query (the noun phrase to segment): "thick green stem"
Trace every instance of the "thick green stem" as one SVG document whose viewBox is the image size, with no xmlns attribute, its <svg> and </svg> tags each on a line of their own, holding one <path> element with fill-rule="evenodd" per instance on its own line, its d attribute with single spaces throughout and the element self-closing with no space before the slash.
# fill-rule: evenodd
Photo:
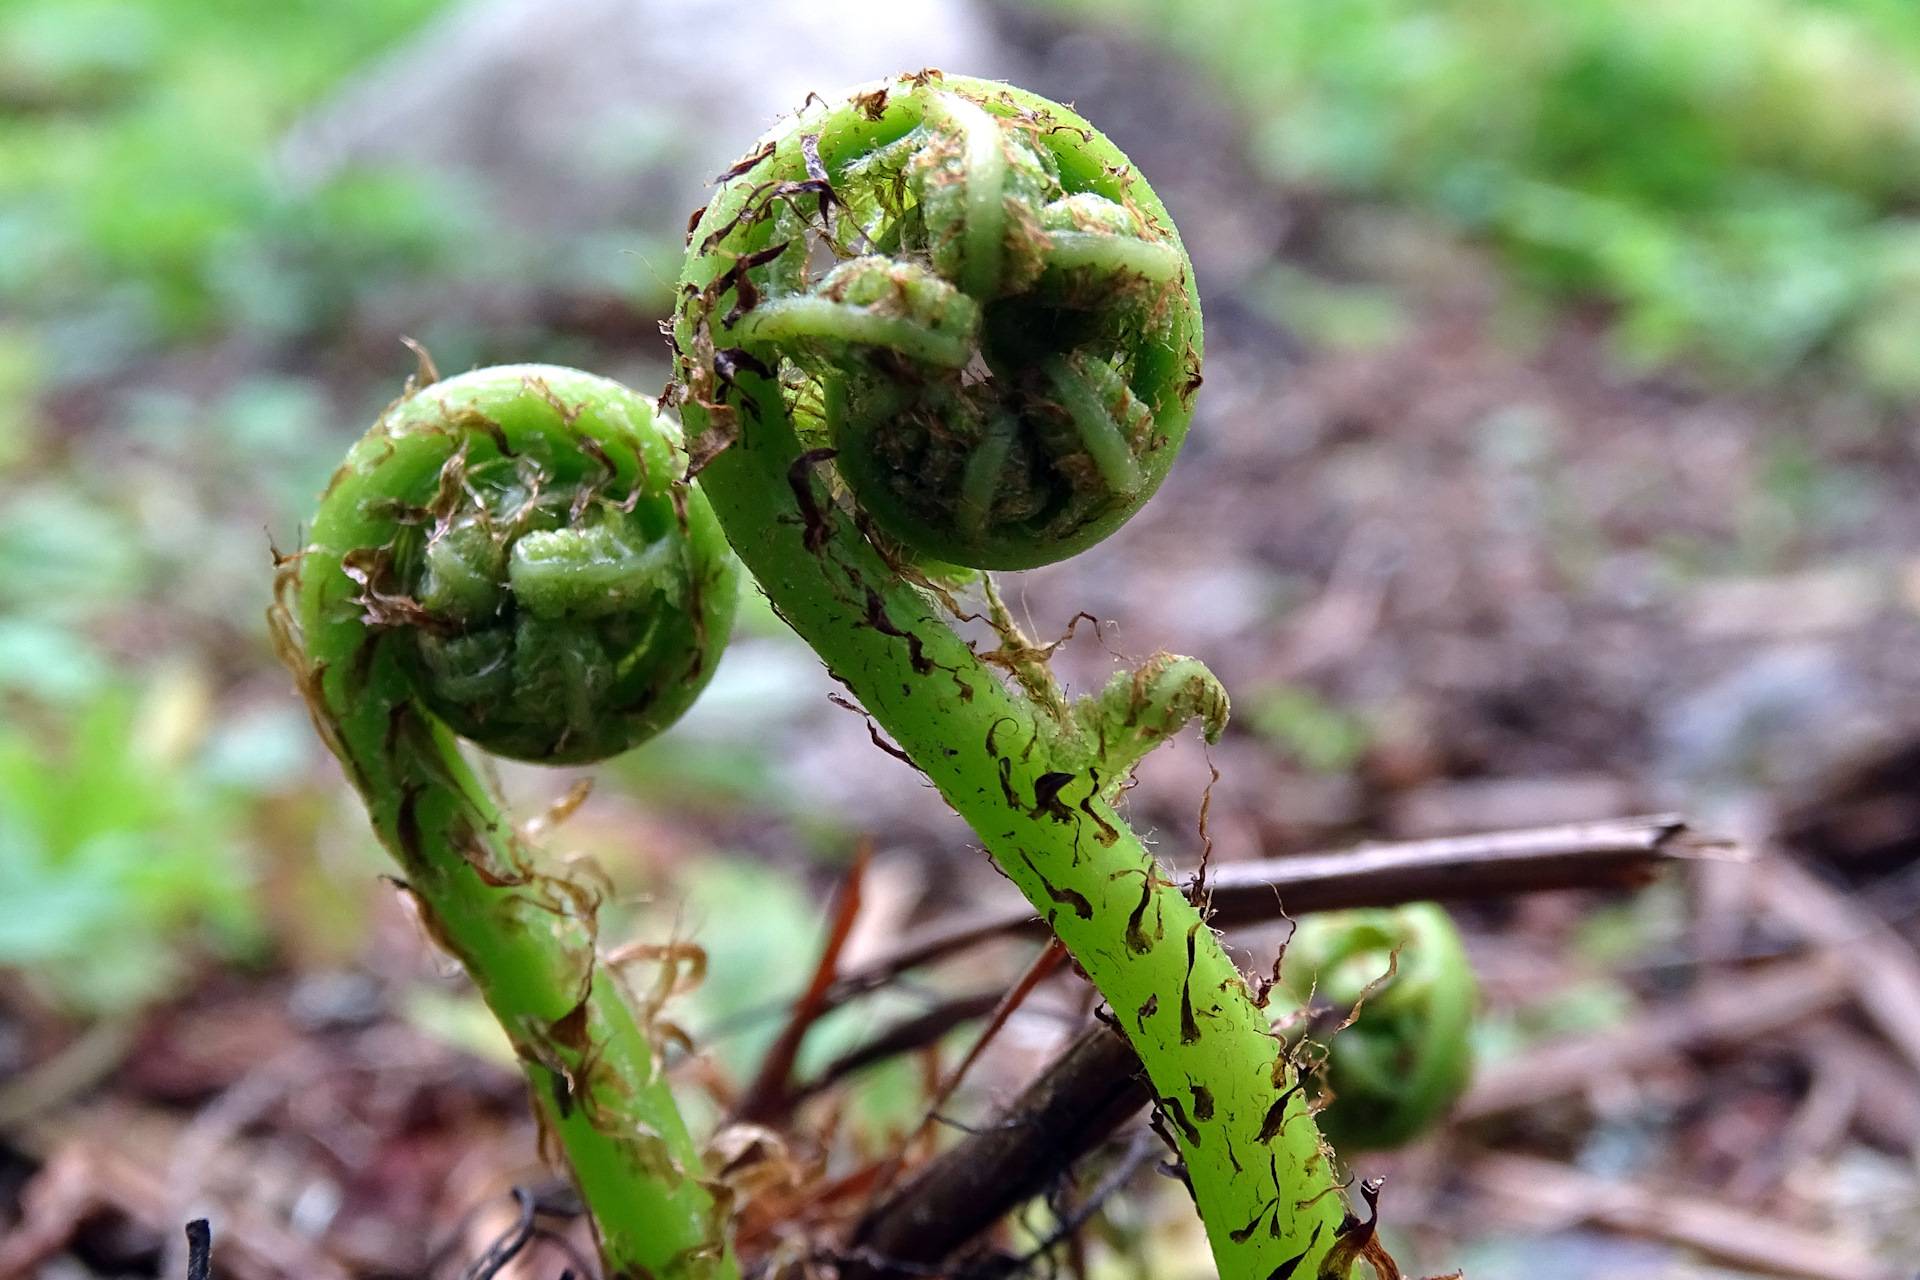
<svg viewBox="0 0 1920 1280">
<path fill-rule="evenodd" d="M 546 1133 L 562 1148 L 597 1228 L 609 1276 L 729 1280 L 737 1273 L 726 1244 L 727 1195 L 703 1181 L 700 1160 L 664 1078 L 648 1025 L 596 951 L 596 889 L 546 864 L 504 817 L 459 753 L 443 714 L 497 734 L 499 749 L 539 759 L 578 759 L 622 748 L 676 717 L 704 684 L 730 620 L 738 582 L 704 505 L 674 482 L 682 463 L 644 401 L 612 383 L 567 371 L 530 366 L 481 372 L 409 392 L 355 448 L 327 491 L 306 549 L 283 564 L 272 618 L 282 655 L 298 677 L 320 732 L 352 778 L 426 928 L 463 965 L 521 1057 Z M 543 580 L 571 555 L 599 586 L 579 605 Z M 611 700 L 598 723 L 580 719 L 589 692 Z M 662 550 L 631 556 L 635 542 Z"/>
<path fill-rule="evenodd" d="M 752 341 L 737 318 L 784 278 L 761 268 L 779 253 L 768 192 L 786 191 L 855 217 L 863 208 L 925 223 L 934 258 L 977 239 L 984 179 L 946 167 L 985 148 L 981 119 L 1006 124 L 999 135 L 1040 138 L 1053 150 L 1034 165 L 1053 165 L 1072 189 L 1100 191 L 1164 248 L 1179 252 L 1164 211 L 1115 149 L 1070 111 L 999 84 L 935 77 L 895 82 L 842 104 L 810 110 L 770 137 L 760 157 L 724 187 L 694 230 L 677 337 L 685 425 L 709 443 L 701 483 L 733 545 L 780 612 L 972 827 L 997 864 L 1046 918 L 1097 987 L 1146 1066 L 1162 1116 L 1180 1150 L 1224 1280 L 1313 1277 L 1343 1230 L 1346 1206 L 1293 1070 L 1238 971 L 1200 915 L 1103 797 L 1139 752 L 1129 740 L 1116 766 L 1049 708 L 1012 689 L 945 621 L 937 598 L 906 579 L 829 492 L 822 454 L 799 435 L 807 411 L 780 375 L 786 358 L 816 369 L 832 356 Z M 1171 317 L 1124 326 L 1143 341 L 1126 358 L 1133 390 L 1087 387 L 1070 416 L 1015 397 L 1012 410 L 1045 432 L 1138 394 L 1151 421 L 1134 457 L 1154 470 L 1125 501 L 1144 497 L 1166 465 L 1154 446 L 1184 431 L 1185 407 L 1169 399 L 1198 359 L 1197 314 L 1184 270 L 1177 300 L 1128 275 L 1118 287 Z M 930 193 L 913 209 L 886 210 L 886 197 L 861 190 L 861 169 L 896 161 L 899 141 L 921 130 L 934 174 L 959 189 L 963 211 L 946 227 Z M 1018 317 L 982 340 L 997 377 L 1031 388 L 1059 352 L 1044 350 L 1053 332 L 1098 333 L 1105 319 L 1060 313 L 1043 333 Z M 962 260 L 944 274 L 973 293 L 1017 290 L 1018 284 L 982 282 L 985 266 Z M 871 380 L 896 364 L 854 351 L 848 377 Z M 1122 468 L 1117 456 L 1091 467 L 1061 463 L 1077 485 Z M 1104 531 L 1126 517 L 1102 498 L 1085 504 Z M 983 547 L 985 555 L 1031 562 L 1047 553 L 1010 551 L 1004 541 Z M 918 370 L 908 396 L 942 396 L 925 388 L 943 374 Z M 1068 528 L 1058 534 L 1070 552 L 1100 532 Z M 1019 167 L 991 164 L 986 176 L 1011 186 Z M 1164 690 L 1143 702 L 1136 716 L 1162 713 Z M 1022 258 L 1017 247 L 989 255 L 996 269 Z M 1049 531 L 1043 521 L 1014 531 L 1024 538 Z M 874 243 L 899 234 L 870 225 Z M 845 447 L 838 465 L 852 484 Z M 893 304 L 913 314 L 915 298 Z"/>
</svg>

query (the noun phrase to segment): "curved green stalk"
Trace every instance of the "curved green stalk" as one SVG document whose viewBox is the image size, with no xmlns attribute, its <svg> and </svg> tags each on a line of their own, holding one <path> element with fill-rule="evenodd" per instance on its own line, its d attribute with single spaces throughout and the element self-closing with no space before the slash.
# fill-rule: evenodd
<svg viewBox="0 0 1920 1280">
<path fill-rule="evenodd" d="M 801 112 L 741 160 L 692 229 L 677 326 L 679 399 L 706 493 L 735 548 L 780 612 L 969 823 L 1001 869 L 1053 925 L 1138 1051 L 1185 1166 L 1224 1280 L 1316 1277 L 1350 1221 L 1293 1066 L 1218 940 L 1109 803 L 1140 753 L 1199 713 L 1216 732 L 1226 701 L 1198 663 L 1174 660 L 1075 707 L 1053 690 L 1042 657 L 1002 621 L 1000 650 L 980 655 L 947 624 L 942 597 L 902 563 L 913 555 L 981 567 L 1017 567 L 1067 556 L 1116 529 L 1157 486 L 1186 429 L 1200 356 L 1199 311 L 1185 255 L 1163 207 L 1117 149 L 1066 108 L 1000 84 L 923 73 Z M 968 333 L 976 354 L 963 370 L 935 342 L 899 338 L 899 327 Z M 817 298 L 895 322 L 844 325 Z M 816 282 L 806 264 L 821 244 L 844 261 Z M 834 500 L 829 457 L 859 508 Z"/>
<path fill-rule="evenodd" d="M 562 369 L 519 365 L 408 389 L 351 452 L 324 496 L 306 549 L 282 562 L 272 619 L 281 655 L 296 674 L 320 732 L 358 789 L 427 929 L 467 970 L 521 1057 L 545 1131 L 564 1151 L 597 1227 L 609 1276 L 728 1280 L 737 1273 L 725 1243 L 726 1193 L 702 1181 L 700 1160 L 661 1073 L 647 1018 L 596 954 L 595 888 L 541 862 L 460 756 L 449 725 L 499 754 L 550 762 L 589 760 L 631 747 L 675 719 L 703 688 L 724 643 L 737 597 L 737 568 L 703 500 L 680 480 L 685 459 L 670 425 L 656 421 L 648 403 L 615 383 Z"/>
</svg>

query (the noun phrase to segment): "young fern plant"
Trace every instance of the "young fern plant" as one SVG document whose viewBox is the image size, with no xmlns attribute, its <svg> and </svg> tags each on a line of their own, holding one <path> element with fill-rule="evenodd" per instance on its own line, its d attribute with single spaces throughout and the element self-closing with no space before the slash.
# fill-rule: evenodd
<svg viewBox="0 0 1920 1280">
<path fill-rule="evenodd" d="M 358 790 L 426 928 L 471 976 L 523 1063 L 544 1131 L 563 1151 L 595 1223 L 609 1277 L 729 1280 L 738 1274 L 726 1243 L 727 1193 L 709 1181 L 667 1084 L 649 1017 L 596 952 L 596 890 L 544 861 L 506 818 L 455 747 L 455 732 L 497 755 L 551 763 L 586 762 L 622 752 L 672 722 L 711 676 L 738 602 L 738 567 L 704 499 L 688 485 L 677 433 L 643 398 L 605 379 L 554 367 L 516 365 L 410 387 L 353 448 L 324 495 L 305 549 L 281 560 L 271 621 L 282 658 L 294 672 L 320 732 Z"/>
<path fill-rule="evenodd" d="M 1201 321 L 1190 263 L 1165 208 L 1117 149 L 1070 109 L 1005 85 L 924 71 L 802 109 L 733 166 L 691 226 L 674 327 L 676 404 L 690 439 L 633 393 L 582 373 L 532 366 L 485 370 L 408 389 L 350 454 L 323 498 L 307 547 L 282 561 L 273 626 L 322 734 L 359 790 L 426 926 L 469 972 L 523 1060 L 544 1125 L 563 1151 L 596 1223 L 609 1276 L 731 1280 L 728 1192 L 708 1176 L 662 1076 L 653 1018 L 596 954 L 594 891 L 543 860 L 505 819 L 457 750 L 455 734 L 512 759 L 580 763 L 621 751 L 670 724 L 711 676 L 737 600 L 738 556 L 780 613 L 963 818 L 1073 955 L 1143 1064 L 1165 1130 L 1178 1147 L 1223 1280 L 1348 1277 L 1363 1260 L 1394 1273 L 1342 1197 L 1340 1176 L 1315 1124 L 1297 1050 L 1219 944 L 1203 913 L 1114 810 L 1119 791 L 1143 755 L 1196 719 L 1210 739 L 1225 727 L 1227 694 L 1199 661 L 1161 653 L 1089 696 L 1070 699 L 978 570 L 1024 568 L 1074 555 L 1116 530 L 1153 494 L 1183 440 L 1200 380 Z M 998 640 L 978 648 L 954 628 L 982 622 Z M 977 580 L 985 614 L 966 612 L 956 596 Z"/>
<path fill-rule="evenodd" d="M 998 646 L 980 652 L 954 629 L 953 568 L 1024 568 L 1074 555 L 1114 531 L 1152 495 L 1185 435 L 1200 377 L 1202 323 L 1190 263 L 1166 209 L 1118 149 L 1070 109 L 1004 84 L 925 72 L 810 105 L 778 126 L 725 174 L 711 202 L 692 220 L 673 336 L 677 353 L 675 394 L 704 491 L 735 549 L 780 613 L 969 824 L 997 865 L 1052 925 L 1139 1054 L 1167 1129 L 1178 1147 L 1223 1280 L 1348 1275 L 1355 1253 L 1342 1240 L 1358 1230 L 1311 1115 L 1299 1072 L 1202 914 L 1112 807 L 1140 756 L 1196 717 L 1216 737 L 1228 712 L 1226 693 L 1198 661 L 1161 655 L 1079 702 L 1065 698 L 1036 649 L 987 594 Z"/>
<path fill-rule="evenodd" d="M 1301 920 L 1287 943 L 1283 979 L 1293 1000 L 1301 1006 L 1329 1005 L 1346 1013 L 1332 1033 L 1310 1030 L 1308 1034 L 1326 1036 L 1319 1128 L 1335 1149 L 1345 1154 L 1403 1146 L 1437 1123 L 1465 1090 L 1471 1071 L 1470 1036 L 1479 988 L 1456 927 L 1441 907 L 1429 902 L 1394 908 L 1365 908 L 1314 915 Z"/>
</svg>

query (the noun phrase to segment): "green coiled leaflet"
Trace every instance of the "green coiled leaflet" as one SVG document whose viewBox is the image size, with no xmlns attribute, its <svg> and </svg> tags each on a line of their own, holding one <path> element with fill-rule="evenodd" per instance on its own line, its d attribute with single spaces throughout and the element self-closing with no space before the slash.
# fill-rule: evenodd
<svg viewBox="0 0 1920 1280">
<path fill-rule="evenodd" d="M 505 817 L 456 749 L 453 726 L 496 753 L 559 763 L 623 752 L 678 717 L 711 676 L 738 601 L 738 568 L 703 498 L 685 484 L 677 433 L 640 397 L 608 380 L 553 367 L 515 365 L 410 388 L 354 447 L 326 490 L 305 549 L 282 562 L 272 620 L 282 656 L 297 676 L 318 728 L 359 791 L 425 925 L 472 977 L 523 1061 L 545 1129 L 562 1147 L 595 1220 L 610 1275 L 728 1278 L 724 1193 L 703 1183 L 698 1156 L 663 1077 L 646 1019 L 596 952 L 596 890 L 546 863 Z"/>
<path fill-rule="evenodd" d="M 1432 1125 L 1460 1097 L 1471 1072 L 1470 1032 L 1478 996 L 1477 984 L 1455 927 L 1440 906 L 1425 902 L 1394 909 L 1361 909 L 1310 916 L 1301 921 L 1287 945 L 1285 979 L 1294 998 L 1358 1011 L 1330 1041 L 1324 1078 L 1330 1100 L 1317 1118 L 1323 1133 L 1339 1152 L 1348 1153 L 1401 1146 Z"/>
</svg>

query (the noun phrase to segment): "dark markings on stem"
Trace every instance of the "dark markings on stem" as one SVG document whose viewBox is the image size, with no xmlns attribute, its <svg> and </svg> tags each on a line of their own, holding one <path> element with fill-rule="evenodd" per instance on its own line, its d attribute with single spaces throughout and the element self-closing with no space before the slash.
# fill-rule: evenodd
<svg viewBox="0 0 1920 1280">
<path fill-rule="evenodd" d="M 1012 758 L 996 754 L 994 743 L 995 734 L 999 725 L 1004 722 L 1011 722 L 1010 717 L 1002 717 L 989 729 L 986 740 L 987 753 L 995 759 L 997 772 L 1004 800 L 1011 809 L 1022 810 L 1024 807 L 1013 786 L 1012 779 L 1013 763 Z"/>
<path fill-rule="evenodd" d="M 730 182 L 756 167 L 772 155 L 777 147 L 773 140 L 768 140 L 752 152 L 740 159 L 714 179 L 716 185 Z"/>
<path fill-rule="evenodd" d="M 1160 1107 L 1156 1106 L 1149 1110 L 1149 1128 L 1177 1157 L 1180 1150 L 1178 1143 L 1167 1127 L 1165 1115 Z M 1197 1202 L 1190 1177 L 1183 1158 L 1158 1166 L 1161 1171 L 1169 1176 L 1178 1178 L 1194 1201 L 1197 1210 Z"/>
<path fill-rule="evenodd" d="M 700 243 L 697 252 L 702 255 L 710 254 L 737 229 L 754 221 L 764 214 L 767 206 L 762 203 L 760 198 L 779 184 L 770 181 L 761 184 L 746 194 L 739 207 L 728 220 L 710 232 Z M 697 292 L 692 285 L 688 285 L 689 292 Z"/>
<path fill-rule="evenodd" d="M 702 255 L 710 253 L 739 228 L 761 222 L 771 213 L 775 202 L 784 199 L 790 203 L 800 196 L 814 195 L 819 198 L 822 218 L 835 197 L 830 185 L 823 179 L 810 178 L 803 181 L 770 180 L 757 186 L 745 196 L 735 215 L 703 240 L 699 250 Z"/>
<path fill-rule="evenodd" d="M 1145 1022 L 1158 1011 L 1158 998 L 1157 993 L 1150 993 L 1145 1002 L 1141 1004 L 1135 1014 L 1136 1022 L 1144 1031 Z"/>
<path fill-rule="evenodd" d="M 1130 951 L 1138 955 L 1150 954 L 1164 932 L 1160 913 L 1156 910 L 1155 933 L 1150 938 L 1144 930 L 1144 917 L 1149 905 L 1154 903 L 1153 891 L 1155 884 L 1153 869 L 1147 868 L 1118 874 L 1140 874 L 1142 878 L 1142 890 L 1140 899 L 1129 916 L 1124 938 Z"/>
<path fill-rule="evenodd" d="M 1093 803 L 1100 792 L 1100 778 L 1097 770 L 1089 769 L 1091 787 L 1088 795 L 1082 798 L 1077 807 L 1094 822 L 1099 832 L 1097 838 L 1100 844 L 1110 847 L 1117 841 L 1119 833 L 1116 827 L 1110 823 L 1093 807 Z"/>
<path fill-rule="evenodd" d="M 1298 1255 L 1282 1263 L 1269 1274 L 1268 1280 L 1290 1280 L 1316 1247 L 1325 1223 L 1316 1223 L 1306 1248 Z"/>
<path fill-rule="evenodd" d="M 1026 853 L 1022 852 L 1022 859 L 1038 881 L 1049 899 L 1055 903 L 1069 908 L 1077 918 L 1084 921 L 1092 919 L 1093 913 L 1092 905 L 1086 897 L 1075 890 L 1056 886 L 1045 877 Z"/>
<path fill-rule="evenodd" d="M 868 121 L 877 122 L 882 118 L 889 102 L 889 90 L 883 87 L 864 94 L 858 95 L 852 100 L 852 104 Z"/>
<path fill-rule="evenodd" d="M 422 837 L 418 814 L 418 804 L 425 787 L 415 782 L 403 785 L 394 820 L 396 841 L 409 866 L 418 867 L 422 858 Z"/>
<path fill-rule="evenodd" d="M 1049 136 L 1056 133 L 1070 133 L 1080 138 L 1083 143 L 1091 144 L 1093 137 L 1093 133 L 1091 129 L 1073 125 L 1069 123 L 1056 121 L 1044 128 L 1042 132 Z"/>
<path fill-rule="evenodd" d="M 1181 1042 L 1189 1046 L 1197 1042 L 1201 1035 L 1195 1016 L 1192 1001 L 1192 982 L 1197 950 L 1197 934 L 1204 926 L 1203 922 L 1197 921 L 1189 927 L 1187 935 L 1187 953 L 1186 970 L 1182 986 L 1181 1015 Z"/>
<path fill-rule="evenodd" d="M 1305 1078 L 1301 1077 L 1280 1093 L 1265 1115 L 1257 1140 L 1263 1143 L 1270 1141 L 1284 1129 L 1288 1105 L 1294 1097 L 1304 1089 Z"/>
<path fill-rule="evenodd" d="M 1050 771 L 1037 778 L 1034 784 L 1035 803 L 1032 812 L 1037 818 L 1043 814 L 1050 817 L 1058 824 L 1073 821 L 1073 812 L 1059 798 L 1059 793 L 1076 777 L 1072 772 Z"/>
<path fill-rule="evenodd" d="M 1156 1100 L 1158 1105 L 1180 1131 L 1189 1146 L 1196 1147 L 1201 1144 L 1201 1132 L 1189 1117 L 1178 1099 L 1173 1097 L 1163 1097 Z"/>
<path fill-rule="evenodd" d="M 1189 375 L 1180 392 L 1182 399 L 1190 401 L 1203 384 L 1204 378 L 1201 372 L 1199 358 L 1190 345 L 1187 351 L 1187 360 Z"/>
<path fill-rule="evenodd" d="M 390 760 L 396 759 L 411 716 L 411 707 L 409 703 L 399 702 L 389 708 L 386 725 L 383 733 L 382 748 L 383 754 Z"/>
<path fill-rule="evenodd" d="M 888 755 L 899 760 L 919 772 L 925 772 L 920 766 L 906 751 L 885 739 L 880 733 L 873 717 L 851 701 L 835 693 L 828 692 L 829 700 L 844 709 L 860 714 L 864 719 L 873 744 Z"/>
<path fill-rule="evenodd" d="M 589 1010 L 587 1001 L 583 996 L 568 1012 L 552 1022 L 549 1027 L 549 1034 L 554 1043 L 574 1053 L 585 1053 L 589 1046 L 588 1029 Z"/>
<path fill-rule="evenodd" d="M 789 467 L 787 478 L 803 521 L 803 545 L 809 553 L 817 555 L 832 536 L 827 510 L 816 499 L 811 476 L 815 467 L 834 458 L 838 451 L 832 448 L 816 448 L 800 454 Z"/>
<path fill-rule="evenodd" d="M 694 209 L 690 214 L 687 219 L 683 244 L 687 247 L 691 247 L 693 235 L 700 221 L 706 213 L 707 206 L 703 205 Z M 663 329 L 669 329 L 671 325 L 663 324 Z"/>
<path fill-rule="evenodd" d="M 1276 1208 L 1287 1192 L 1278 1169 L 1279 1154 L 1269 1149 L 1269 1175 L 1275 1194 L 1275 1202 Z"/>
<path fill-rule="evenodd" d="M 574 1105 L 574 1088 L 572 1080 L 564 1070 L 553 1066 L 545 1066 L 549 1076 L 549 1091 L 557 1116 L 563 1121 L 571 1117 Z"/>
<path fill-rule="evenodd" d="M 713 367 L 716 378 L 729 389 L 734 389 L 738 373 L 750 372 L 771 382 L 775 376 L 771 368 L 751 353 L 742 348 L 724 348 L 716 351 L 713 358 Z"/>
<path fill-rule="evenodd" d="M 929 675 L 935 668 L 935 663 L 924 653 L 924 645 L 919 635 L 898 628 L 887 615 L 882 598 L 873 587 L 867 586 L 865 590 L 866 604 L 866 622 L 881 634 L 906 641 L 908 647 L 910 664 L 917 675 Z"/>
<path fill-rule="evenodd" d="M 370 680 L 381 640 L 388 633 L 383 631 L 373 631 L 354 648 L 351 664 L 347 668 L 348 687 L 354 689 L 364 689 Z"/>
<path fill-rule="evenodd" d="M 1215 1111 L 1214 1100 L 1210 1090 L 1203 1086 L 1189 1082 L 1193 1118 L 1202 1122 L 1212 1119 Z"/>
<path fill-rule="evenodd" d="M 826 178 L 811 178 L 805 181 L 783 183 L 772 192 L 769 198 L 769 204 L 775 199 L 787 199 L 790 203 L 798 197 L 810 194 L 817 195 L 819 202 L 819 211 L 824 223 L 828 211 L 837 198 Z M 830 229 L 823 226 L 822 230 L 830 233 Z"/>
<path fill-rule="evenodd" d="M 514 458 L 520 456 L 512 447 L 501 423 L 474 409 L 458 415 L 454 420 L 454 426 L 464 426 L 487 436 L 500 456 L 504 458 Z M 456 459 L 450 459 L 450 465 Z"/>
<path fill-rule="evenodd" d="M 1280 1198 L 1276 1196 L 1260 1203 L 1252 1216 L 1244 1225 L 1229 1232 L 1229 1239 L 1236 1244 L 1245 1244 L 1254 1236 L 1264 1222 L 1277 1221 Z M 1274 1172 L 1276 1183 L 1278 1178 L 1276 1165 Z"/>
<path fill-rule="evenodd" d="M 715 302 L 730 289 L 735 293 L 735 303 L 723 319 L 723 324 L 729 328 L 737 324 L 742 316 L 756 307 L 760 300 L 759 290 L 748 273 L 775 261 L 789 249 L 791 241 L 781 241 L 766 247 L 739 256 L 728 270 L 716 280 L 712 288 L 712 297 Z"/>
</svg>

